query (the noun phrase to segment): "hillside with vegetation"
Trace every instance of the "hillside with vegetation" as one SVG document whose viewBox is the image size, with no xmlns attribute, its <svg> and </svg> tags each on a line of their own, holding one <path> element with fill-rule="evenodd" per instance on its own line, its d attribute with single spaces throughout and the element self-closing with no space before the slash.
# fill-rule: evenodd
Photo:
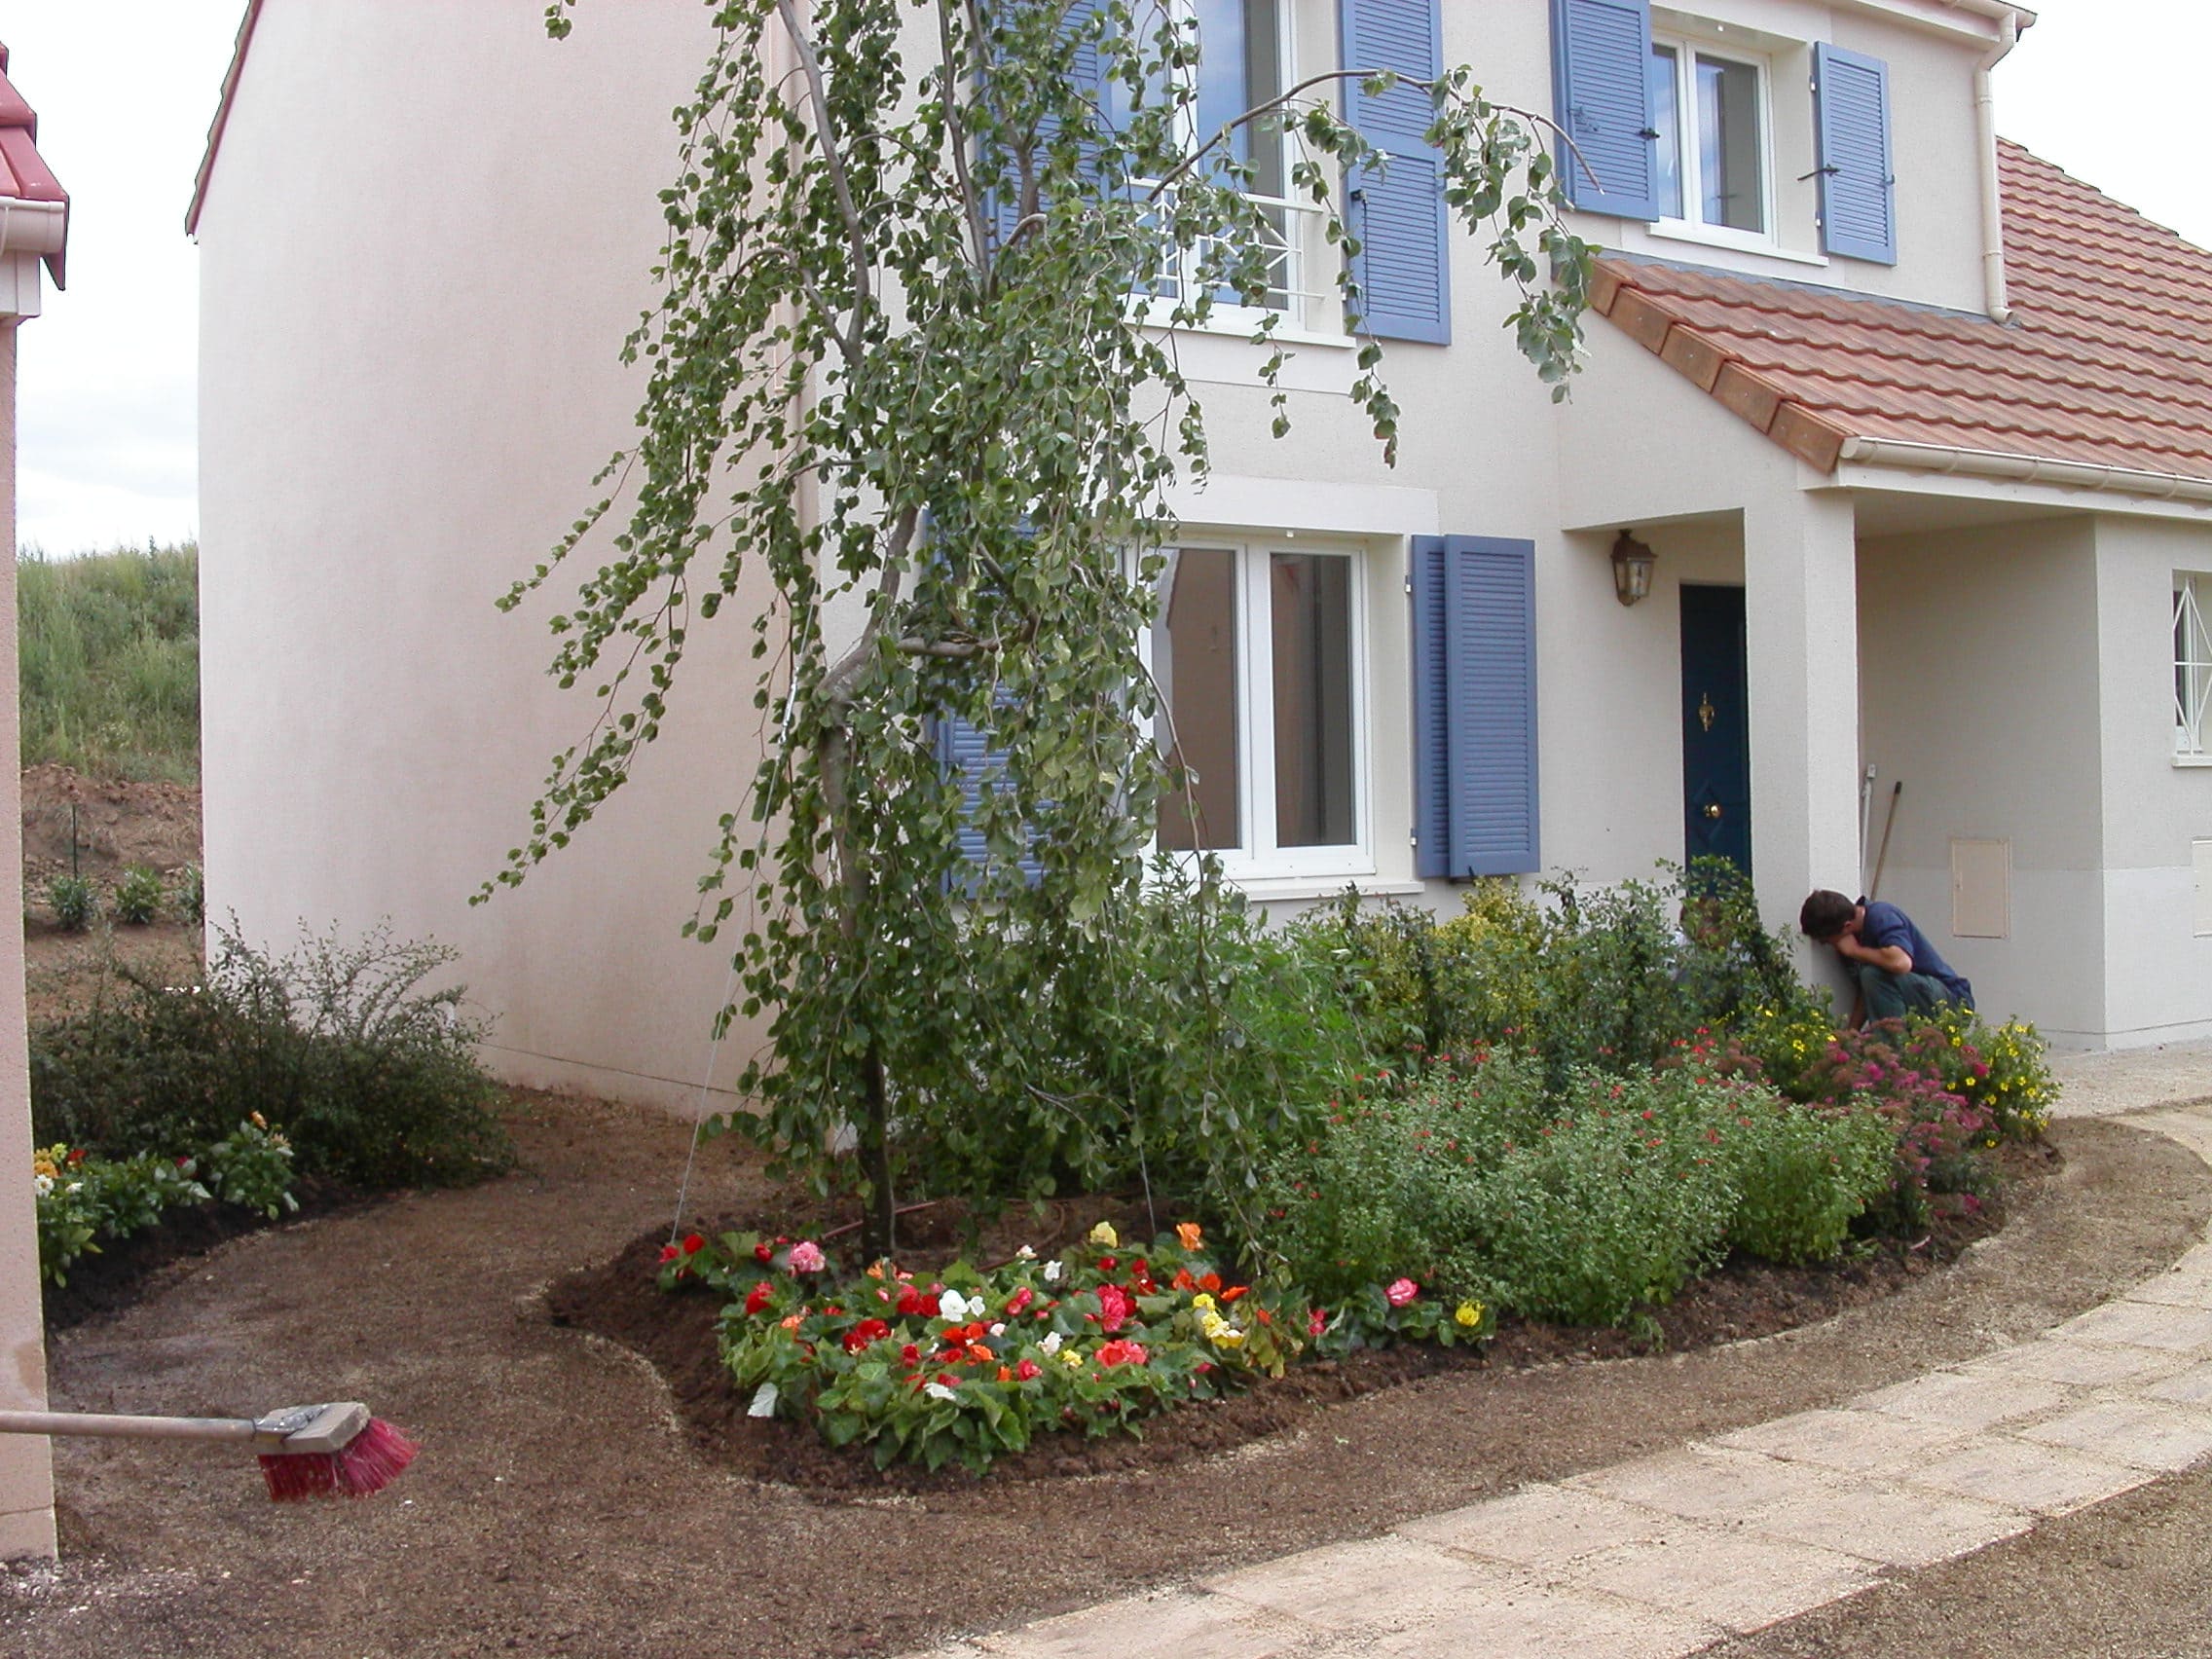
<svg viewBox="0 0 2212 1659">
<path fill-rule="evenodd" d="M 196 543 L 60 558 L 26 552 L 17 567 L 23 765 L 62 764 L 92 779 L 196 785 L 199 777 L 198 554 Z"/>
</svg>

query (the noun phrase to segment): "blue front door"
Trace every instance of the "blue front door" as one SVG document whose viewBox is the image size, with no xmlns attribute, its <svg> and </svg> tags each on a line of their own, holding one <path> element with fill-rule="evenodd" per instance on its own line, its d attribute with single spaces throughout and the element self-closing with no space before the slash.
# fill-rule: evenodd
<svg viewBox="0 0 2212 1659">
<path fill-rule="evenodd" d="M 1751 840 L 1745 607 L 1743 588 L 1684 584 L 1680 589 L 1685 860 L 1714 856 L 1729 860 L 1749 876 L 1751 869 Z"/>
</svg>

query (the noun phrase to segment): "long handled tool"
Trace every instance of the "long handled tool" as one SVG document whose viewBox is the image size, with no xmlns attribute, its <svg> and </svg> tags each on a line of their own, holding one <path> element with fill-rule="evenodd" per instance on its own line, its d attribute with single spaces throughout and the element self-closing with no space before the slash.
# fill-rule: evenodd
<svg viewBox="0 0 2212 1659">
<path fill-rule="evenodd" d="M 382 1490 L 414 1460 L 419 1448 L 395 1427 L 372 1416 L 361 1402 L 344 1402 L 280 1409 L 257 1419 L 217 1419 L 16 1411 L 0 1411 L 0 1433 L 230 1442 L 254 1447 L 273 1499 L 284 1500 L 325 1495 L 366 1496 Z"/>
<path fill-rule="evenodd" d="M 1871 900 L 1877 896 L 1902 788 L 1902 780 L 1896 781 L 1891 796 L 1883 832 L 1871 881 L 1867 889 L 1867 898 Z"/>
</svg>

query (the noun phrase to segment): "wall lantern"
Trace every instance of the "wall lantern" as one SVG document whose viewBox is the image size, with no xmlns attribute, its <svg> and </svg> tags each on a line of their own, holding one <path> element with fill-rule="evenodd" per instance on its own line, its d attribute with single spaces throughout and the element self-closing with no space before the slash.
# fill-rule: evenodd
<svg viewBox="0 0 2212 1659">
<path fill-rule="evenodd" d="M 1631 533 L 1624 529 L 1610 551 L 1617 598 L 1623 606 L 1633 606 L 1649 595 L 1656 555 L 1650 547 L 1635 538 Z"/>
</svg>

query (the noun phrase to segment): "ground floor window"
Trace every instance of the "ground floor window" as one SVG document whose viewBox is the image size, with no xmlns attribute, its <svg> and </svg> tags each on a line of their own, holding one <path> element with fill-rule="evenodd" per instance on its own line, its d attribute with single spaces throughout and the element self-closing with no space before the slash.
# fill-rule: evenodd
<svg viewBox="0 0 2212 1659">
<path fill-rule="evenodd" d="M 2212 572 L 2175 572 L 2173 621 L 2176 755 L 2196 757 L 2212 757 L 2205 743 L 2208 706 L 2212 704 L 2212 629 L 2207 628 L 2207 617 L 2212 614 Z"/>
<path fill-rule="evenodd" d="M 1353 551 L 1222 541 L 1178 548 L 1167 557 L 1149 655 L 1161 700 L 1159 742 L 1186 770 L 1185 784 L 1161 802 L 1158 844 L 1170 851 L 1217 851 L 1234 870 L 1325 873 L 1358 863 L 1365 843 L 1361 557 Z"/>
</svg>

